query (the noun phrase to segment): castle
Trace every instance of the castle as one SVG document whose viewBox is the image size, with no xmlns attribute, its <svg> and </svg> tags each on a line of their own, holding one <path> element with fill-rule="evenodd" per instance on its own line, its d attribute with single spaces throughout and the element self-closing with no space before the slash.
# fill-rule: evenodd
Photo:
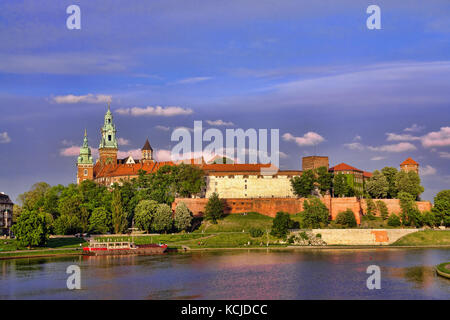
<svg viewBox="0 0 450 320">
<path fill-rule="evenodd" d="M 293 177 L 301 176 L 302 171 L 324 167 L 334 174 L 344 174 L 349 185 L 356 190 L 363 191 L 365 181 L 370 178 L 372 174 L 344 163 L 329 168 L 329 157 L 311 156 L 302 158 L 302 170 L 279 170 L 271 174 L 262 174 L 260 169 L 270 167 L 270 164 L 248 164 L 205 162 L 203 158 L 199 161 L 195 161 L 195 159 L 183 160 L 183 162 L 198 166 L 205 172 L 206 187 L 200 196 L 208 198 L 214 191 L 222 198 L 296 198 L 290 182 Z M 118 159 L 118 145 L 116 137 L 117 130 L 113 120 L 113 116 L 108 103 L 108 108 L 104 118 L 104 122 L 102 127 L 99 148 L 99 159 L 94 163 L 86 132 L 85 130 L 83 143 L 77 161 L 77 184 L 85 180 L 92 180 L 103 185 L 110 186 L 115 183 L 121 183 L 138 177 L 140 170 L 144 170 L 147 173 L 153 173 L 165 165 L 176 165 L 182 162 L 165 161 L 160 162 L 154 159 L 152 147 L 147 139 L 141 150 L 141 159 L 134 159 L 131 155 L 123 159 Z M 418 172 L 420 164 L 409 158 L 400 165 L 401 170 Z"/>
</svg>

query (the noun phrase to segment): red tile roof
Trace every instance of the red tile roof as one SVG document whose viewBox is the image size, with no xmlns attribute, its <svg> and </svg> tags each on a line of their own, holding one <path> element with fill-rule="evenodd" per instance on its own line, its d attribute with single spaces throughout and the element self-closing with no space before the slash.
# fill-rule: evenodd
<svg viewBox="0 0 450 320">
<path fill-rule="evenodd" d="M 408 158 L 400 164 L 401 166 L 404 165 L 420 165 L 410 157 Z"/>
<path fill-rule="evenodd" d="M 361 170 L 344 163 L 341 163 L 329 169 L 329 171 L 351 171 L 364 172 Z"/>
<path fill-rule="evenodd" d="M 370 172 L 368 172 L 364 171 L 363 176 L 366 178 L 371 178 L 372 177 L 372 173 Z"/>
</svg>

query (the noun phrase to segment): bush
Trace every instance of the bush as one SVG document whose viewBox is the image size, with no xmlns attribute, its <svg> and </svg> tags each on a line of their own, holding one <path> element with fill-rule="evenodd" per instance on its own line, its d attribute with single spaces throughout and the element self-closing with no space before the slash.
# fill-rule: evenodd
<svg viewBox="0 0 450 320">
<path fill-rule="evenodd" d="M 357 226 L 357 223 L 353 212 L 351 209 L 347 209 L 347 210 L 343 212 L 339 212 L 336 218 L 336 223 L 340 224 L 348 228 L 353 228 Z"/>
<path fill-rule="evenodd" d="M 366 200 L 367 207 L 367 211 L 366 215 L 369 220 L 375 220 L 375 216 L 376 214 L 377 208 L 374 202 L 371 198 L 368 197 Z"/>
<path fill-rule="evenodd" d="M 304 240 L 308 240 L 308 234 L 307 236 L 306 232 L 302 231 L 304 232 L 302 232 L 299 234 L 300 238 Z"/>
<path fill-rule="evenodd" d="M 75 216 L 64 214 L 57 218 L 54 222 L 54 230 L 55 234 L 62 235 L 71 235 L 82 232 L 82 228 L 79 219 Z"/>
<path fill-rule="evenodd" d="M 322 236 L 319 232 L 317 235 L 316 233 L 316 238 L 322 238 Z"/>
<path fill-rule="evenodd" d="M 388 226 L 395 227 L 399 227 L 401 225 L 401 221 L 397 214 L 391 214 L 389 217 L 387 222 Z"/>
<path fill-rule="evenodd" d="M 251 236 L 251 237 L 256 238 L 263 236 L 264 233 L 263 230 L 256 228 L 250 228 L 249 232 Z"/>
</svg>

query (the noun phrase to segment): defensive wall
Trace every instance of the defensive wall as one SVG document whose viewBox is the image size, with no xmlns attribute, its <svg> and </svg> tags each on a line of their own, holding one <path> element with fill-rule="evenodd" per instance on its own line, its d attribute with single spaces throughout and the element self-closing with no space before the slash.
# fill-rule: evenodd
<svg viewBox="0 0 450 320">
<path fill-rule="evenodd" d="M 257 212 L 264 215 L 275 217 L 276 213 L 280 211 L 287 212 L 291 214 L 295 214 L 303 211 L 303 204 L 306 198 L 228 198 L 223 200 L 225 204 L 225 213 L 230 214 L 250 212 Z M 362 214 L 366 213 L 367 204 L 365 200 L 354 197 L 346 198 L 337 198 L 326 197 L 320 198 L 330 211 L 331 217 L 334 220 L 339 212 L 351 209 L 355 215 L 358 224 L 360 224 Z M 178 202 L 184 202 L 196 217 L 203 215 L 205 206 L 208 201 L 208 198 L 176 198 L 172 205 L 174 211 Z M 381 199 L 386 205 L 390 214 L 392 213 L 399 214 L 401 211 L 399 199 Z M 432 204 L 426 200 L 417 202 L 418 208 L 421 212 L 431 210 Z"/>
<path fill-rule="evenodd" d="M 312 231 L 314 235 L 321 234 L 321 239 L 327 243 L 327 245 L 388 245 L 393 243 L 405 235 L 419 231 L 419 229 L 313 229 Z"/>
</svg>

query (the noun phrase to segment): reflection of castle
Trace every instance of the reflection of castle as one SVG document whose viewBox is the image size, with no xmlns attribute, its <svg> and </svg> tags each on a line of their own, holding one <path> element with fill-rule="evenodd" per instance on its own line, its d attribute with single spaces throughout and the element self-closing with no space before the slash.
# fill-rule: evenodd
<svg viewBox="0 0 450 320">
<path fill-rule="evenodd" d="M 280 170 L 272 174 L 261 174 L 261 168 L 269 168 L 269 164 L 237 164 L 230 161 L 221 164 L 221 159 L 216 157 L 215 161 L 207 163 L 202 159 L 198 162 L 193 159 L 182 161 L 200 167 L 205 171 L 206 187 L 203 196 L 209 197 L 213 192 L 217 192 L 221 198 L 279 198 L 294 197 L 290 181 L 292 177 L 300 176 L 303 171 L 325 167 L 333 174 L 345 174 L 348 184 L 357 190 L 362 191 L 365 182 L 372 174 L 343 163 L 329 168 L 329 157 L 319 156 L 312 156 L 302 158 L 302 170 Z M 142 159 L 134 159 L 131 155 L 123 159 L 117 159 L 118 147 L 116 136 L 117 131 L 113 121 L 113 117 L 108 104 L 108 109 L 104 117 L 104 123 L 101 129 L 101 138 L 99 146 L 99 158 L 94 164 L 86 133 L 84 139 L 77 162 L 77 183 L 87 180 L 93 180 L 101 184 L 109 186 L 114 183 L 121 183 L 138 177 L 139 171 L 143 169 L 147 173 L 154 173 L 161 167 L 165 165 L 176 165 L 171 161 L 158 162 L 153 157 L 153 150 L 147 138 L 141 151 Z M 418 164 L 409 158 L 400 165 L 404 171 L 418 170 Z"/>
</svg>

